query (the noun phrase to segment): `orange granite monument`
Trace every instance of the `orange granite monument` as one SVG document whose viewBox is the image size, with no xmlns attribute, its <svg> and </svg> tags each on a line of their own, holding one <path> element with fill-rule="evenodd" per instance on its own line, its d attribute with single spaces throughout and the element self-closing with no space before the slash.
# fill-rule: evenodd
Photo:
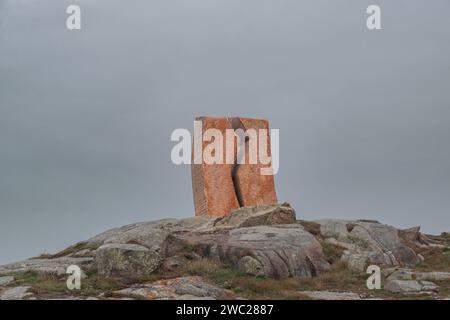
<svg viewBox="0 0 450 320">
<path fill-rule="evenodd" d="M 261 174 L 262 170 L 271 168 L 271 156 L 268 120 L 234 117 L 197 117 L 196 124 L 200 130 L 199 136 L 194 137 L 191 170 L 195 211 L 196 215 L 224 216 L 229 214 L 234 210 L 244 206 L 264 205 L 277 203 L 274 181 L 274 176 L 270 174 Z M 205 161 L 204 152 L 214 156 L 214 161 Z M 263 155 L 267 155 L 266 161 L 262 161 Z M 202 133 L 213 132 L 212 136 Z M 211 148 L 213 142 L 217 148 Z"/>
</svg>

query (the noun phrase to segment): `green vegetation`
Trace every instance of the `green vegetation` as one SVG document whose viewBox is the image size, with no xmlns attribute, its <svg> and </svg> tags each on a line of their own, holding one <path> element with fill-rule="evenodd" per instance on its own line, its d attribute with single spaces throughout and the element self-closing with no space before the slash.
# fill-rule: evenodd
<svg viewBox="0 0 450 320">
<path fill-rule="evenodd" d="M 338 245 L 327 243 L 323 242 L 325 243 L 322 243 L 323 252 L 327 260 L 330 264 L 334 264 L 340 261 L 340 257 L 341 257 L 345 248 L 342 247 Z"/>
<path fill-rule="evenodd" d="M 194 259 L 190 260 L 185 264 L 169 271 L 165 270 L 158 271 L 148 276 L 137 279 L 113 278 L 105 278 L 92 271 L 87 271 L 87 278 L 83 279 L 81 290 L 68 291 L 65 276 L 59 277 L 33 271 L 7 274 L 15 277 L 14 285 L 24 285 L 31 286 L 31 291 L 42 297 L 49 296 L 53 297 L 64 296 L 97 296 L 100 292 L 107 296 L 112 292 L 124 288 L 132 283 L 142 283 L 184 276 L 200 276 L 211 283 L 230 290 L 234 292 L 236 296 L 252 299 L 303 299 L 307 298 L 300 293 L 304 291 L 329 291 L 354 292 L 366 296 L 388 299 L 427 299 L 434 298 L 429 296 L 393 294 L 382 290 L 369 290 L 366 286 L 367 274 L 363 272 L 354 272 L 347 270 L 340 260 L 344 248 L 338 245 L 323 242 L 319 225 L 313 222 L 299 221 L 302 226 L 317 237 L 322 244 L 324 253 L 331 266 L 330 270 L 312 278 L 299 278 L 275 279 L 245 274 L 235 268 L 223 265 L 206 258 Z M 439 271 L 450 272 L 450 248 L 429 247 L 425 248 L 409 242 L 407 244 L 426 259 L 414 269 L 418 271 Z M 93 250 L 97 247 L 85 242 L 81 242 L 54 255 L 46 255 L 47 258 L 55 258 L 86 249 Z M 436 283 L 440 288 L 439 297 L 450 297 L 450 281 L 437 281 Z M 433 236 L 433 240 L 446 244 L 450 244 L 450 237 L 448 233 L 444 233 L 439 236 Z M 190 244 L 184 244 L 183 248 L 186 254 L 191 253 L 194 249 Z"/>
<path fill-rule="evenodd" d="M 38 295 L 52 294 L 53 297 L 56 294 L 65 294 L 75 296 L 92 296 L 101 292 L 118 290 L 126 286 L 118 280 L 101 277 L 94 273 L 88 274 L 87 278 L 82 280 L 81 285 L 81 290 L 68 290 L 65 277 L 61 278 L 50 274 L 32 271 L 9 273 L 4 274 L 14 276 L 15 280 L 13 285 L 28 286 L 32 286 L 30 291 Z"/>
</svg>

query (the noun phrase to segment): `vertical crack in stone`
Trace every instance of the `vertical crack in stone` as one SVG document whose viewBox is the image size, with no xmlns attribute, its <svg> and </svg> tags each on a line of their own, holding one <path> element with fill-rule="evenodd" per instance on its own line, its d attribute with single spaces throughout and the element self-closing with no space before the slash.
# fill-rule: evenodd
<svg viewBox="0 0 450 320">
<path fill-rule="evenodd" d="M 240 207 L 244 207 L 244 202 L 242 193 L 241 188 L 239 183 L 238 172 L 240 165 L 241 160 L 242 162 L 242 156 L 246 157 L 245 156 L 246 149 L 249 139 L 249 137 L 245 135 L 243 143 L 239 138 L 239 144 L 236 149 L 234 160 L 234 163 L 232 168 L 231 175 L 232 180 L 236 196 Z M 240 118 L 236 117 L 227 118 L 231 126 L 234 131 L 241 129 L 245 132 L 246 131 L 245 127 Z M 242 153 L 238 152 L 242 147 L 244 148 Z"/>
<path fill-rule="evenodd" d="M 204 152 L 209 143 L 203 140 L 205 132 L 209 129 L 216 129 L 227 139 L 233 139 L 232 147 L 225 144 L 226 153 L 222 155 L 227 159 L 222 163 L 206 164 L 202 159 L 201 163 L 192 163 L 191 168 L 194 206 L 196 215 L 224 216 L 229 214 L 240 207 L 272 204 L 277 203 L 273 175 L 260 175 L 260 170 L 264 165 L 257 163 L 250 164 L 250 151 L 259 151 L 258 136 L 259 130 L 264 129 L 268 130 L 268 121 L 263 119 L 237 117 L 199 117 L 195 119 L 200 122 L 201 136 L 196 146 L 194 139 L 192 158 L 194 159 L 195 148 L 200 148 L 199 152 Z M 267 135 L 267 151 L 270 152 L 270 141 Z M 232 131 L 230 136 L 227 130 Z M 252 141 L 254 135 L 256 140 Z M 240 147 L 238 151 L 236 145 Z"/>
</svg>

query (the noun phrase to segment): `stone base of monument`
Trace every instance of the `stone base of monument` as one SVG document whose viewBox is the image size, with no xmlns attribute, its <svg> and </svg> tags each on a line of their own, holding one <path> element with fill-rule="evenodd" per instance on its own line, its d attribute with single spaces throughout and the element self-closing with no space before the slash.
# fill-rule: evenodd
<svg viewBox="0 0 450 320">
<path fill-rule="evenodd" d="M 417 253 L 417 248 L 445 250 L 446 242 L 429 239 L 416 229 L 401 230 L 373 221 L 322 220 L 309 222 L 296 220 L 294 209 L 288 204 L 279 204 L 239 208 L 225 217 L 202 216 L 183 219 L 169 219 L 137 223 L 109 230 L 90 239 L 76 244 L 56 254 L 0 266 L 0 299 L 13 297 L 34 298 L 33 292 L 42 292 L 43 288 L 31 289 L 39 283 L 35 278 L 29 285 L 20 275 L 32 272 L 34 277 L 43 277 L 45 288 L 49 287 L 49 279 L 63 283 L 67 276 L 64 272 L 69 265 L 78 264 L 84 273 L 82 282 L 94 286 L 99 281 L 119 281 L 122 285 L 113 296 L 107 296 L 98 289 L 94 298 L 175 298 L 202 298 L 239 297 L 228 290 L 208 285 L 208 281 L 197 277 L 191 277 L 196 270 L 184 275 L 179 272 L 196 261 L 204 263 L 211 262 L 211 268 L 226 267 L 231 271 L 267 279 L 308 278 L 321 277 L 330 271 L 331 264 L 342 263 L 350 274 L 364 274 L 368 265 L 375 264 L 386 270 L 392 291 L 410 293 L 416 283 L 434 294 L 438 294 L 438 286 L 428 281 L 450 281 L 450 272 L 414 272 L 413 268 L 425 258 Z M 144 279 L 156 278 L 162 281 L 142 283 Z M 172 274 L 176 275 L 172 281 L 163 281 Z M 56 298 L 64 296 L 42 295 L 47 298 Z M 323 297 L 320 293 L 314 297 Z M 74 298 L 67 294 L 65 298 Z"/>
</svg>

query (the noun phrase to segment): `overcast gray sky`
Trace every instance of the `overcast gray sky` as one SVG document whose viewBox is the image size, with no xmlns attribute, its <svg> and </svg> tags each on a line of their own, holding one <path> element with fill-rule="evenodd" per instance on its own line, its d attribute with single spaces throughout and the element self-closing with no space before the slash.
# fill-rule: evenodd
<svg viewBox="0 0 450 320">
<path fill-rule="evenodd" d="M 0 0 L 0 264 L 21 259 L 47 251 L 51 252 L 110 228 L 138 221 L 170 217 L 188 217 L 193 215 L 193 209 L 189 166 L 174 166 L 170 160 L 170 133 L 176 128 L 192 128 L 194 117 L 200 115 L 234 115 L 268 118 L 272 128 L 280 128 L 280 170 L 276 178 L 279 200 L 291 202 L 301 219 L 339 218 L 354 219 L 369 218 L 400 227 L 420 225 L 428 232 L 450 231 L 450 2 L 446 0 L 370 0 L 156 0 Z M 70 31 L 65 27 L 66 9 L 69 4 L 79 4 L 82 10 L 82 31 Z M 382 7 L 382 31 L 368 31 L 365 23 L 367 6 L 375 3 Z"/>
</svg>

